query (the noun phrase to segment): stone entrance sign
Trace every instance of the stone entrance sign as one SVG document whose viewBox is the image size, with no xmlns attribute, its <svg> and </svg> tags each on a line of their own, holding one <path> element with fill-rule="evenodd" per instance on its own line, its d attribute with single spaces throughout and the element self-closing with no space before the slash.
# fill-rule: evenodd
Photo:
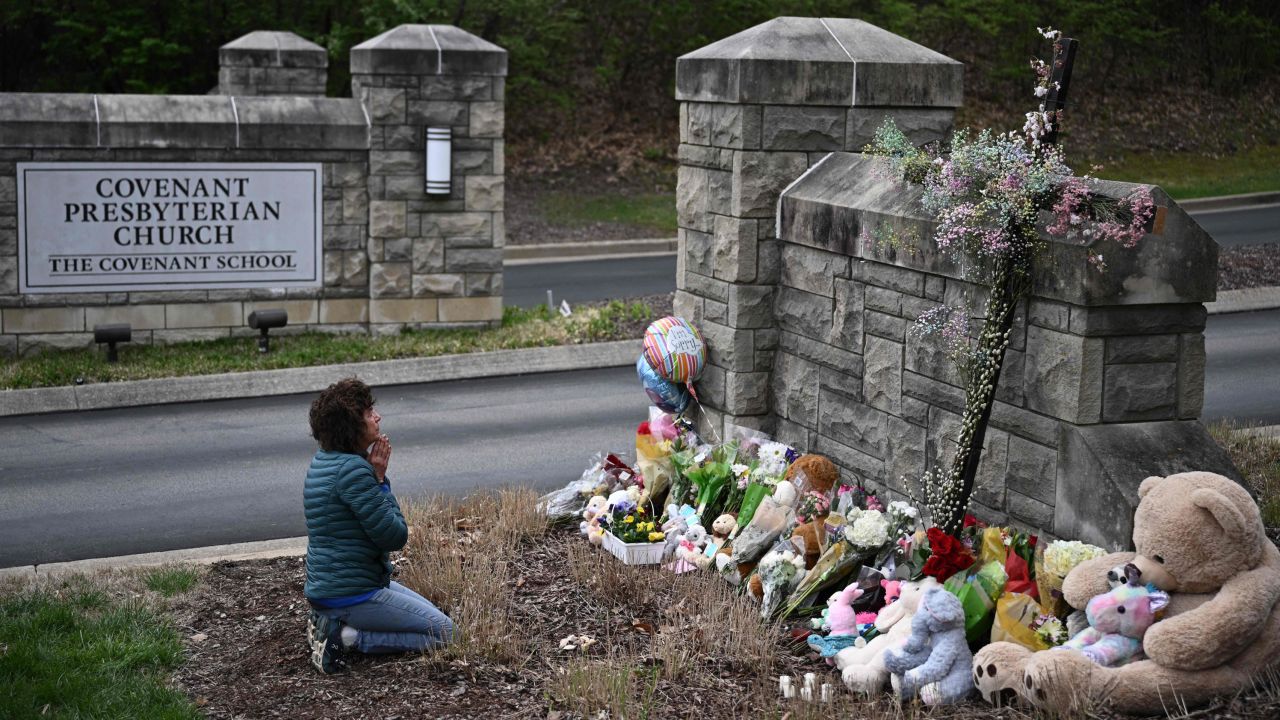
<svg viewBox="0 0 1280 720">
<path fill-rule="evenodd" d="M 323 173 L 320 163 L 18 163 L 17 173 L 20 292 L 26 293 L 253 288 L 258 287 L 316 287 L 321 286 Z"/>
</svg>

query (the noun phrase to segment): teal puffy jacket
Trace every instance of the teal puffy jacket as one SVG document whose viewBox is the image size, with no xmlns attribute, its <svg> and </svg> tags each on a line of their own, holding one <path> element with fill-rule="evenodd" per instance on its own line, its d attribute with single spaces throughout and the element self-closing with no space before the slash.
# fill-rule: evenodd
<svg viewBox="0 0 1280 720">
<path fill-rule="evenodd" d="M 388 587 L 392 568 L 387 553 L 403 547 L 407 540 L 407 526 L 394 495 L 380 487 L 369 461 L 358 455 L 320 450 L 313 457 L 304 485 L 304 508 L 308 531 L 305 594 L 310 599 L 342 598 L 355 596 Z"/>
</svg>

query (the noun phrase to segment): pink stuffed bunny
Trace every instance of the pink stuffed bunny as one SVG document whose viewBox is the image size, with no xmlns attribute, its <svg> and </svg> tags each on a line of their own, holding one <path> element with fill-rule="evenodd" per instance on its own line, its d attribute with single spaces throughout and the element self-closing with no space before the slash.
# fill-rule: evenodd
<svg viewBox="0 0 1280 720">
<path fill-rule="evenodd" d="M 858 635 L 857 614 L 851 605 L 865 592 L 853 583 L 828 599 L 828 624 L 831 628 L 830 635 Z"/>
</svg>

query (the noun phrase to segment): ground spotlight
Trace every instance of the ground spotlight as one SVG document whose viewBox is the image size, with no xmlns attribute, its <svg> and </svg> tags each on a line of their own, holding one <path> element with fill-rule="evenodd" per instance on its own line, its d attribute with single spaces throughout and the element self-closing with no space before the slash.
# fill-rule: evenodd
<svg viewBox="0 0 1280 720">
<path fill-rule="evenodd" d="M 94 341 L 99 344 L 106 343 L 108 347 L 107 359 L 111 364 L 118 361 L 117 343 L 131 342 L 131 325 L 127 323 L 118 324 L 98 324 L 94 326 Z"/>
<path fill-rule="evenodd" d="M 248 317 L 248 323 L 251 328 L 260 330 L 260 336 L 258 340 L 258 348 L 260 353 L 265 353 L 269 351 L 269 340 L 268 333 L 269 329 L 287 326 L 288 318 L 287 311 L 282 309 L 269 309 L 251 312 Z"/>
</svg>

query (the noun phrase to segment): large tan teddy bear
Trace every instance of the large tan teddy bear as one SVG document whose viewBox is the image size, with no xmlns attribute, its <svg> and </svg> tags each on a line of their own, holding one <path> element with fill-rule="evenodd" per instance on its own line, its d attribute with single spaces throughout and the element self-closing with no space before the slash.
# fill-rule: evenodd
<svg viewBox="0 0 1280 720">
<path fill-rule="evenodd" d="M 974 657 L 974 681 L 985 699 L 996 704 L 1015 693 L 1034 705 L 1066 713 L 1106 705 L 1121 713 L 1154 714 L 1184 703 L 1189 709 L 1206 704 L 1214 697 L 1242 689 L 1270 665 L 1280 665 L 1280 553 L 1266 536 L 1258 507 L 1246 491 L 1230 479 L 1208 472 L 1191 472 L 1162 477 L 1149 477 L 1140 484 L 1133 536 L 1136 552 L 1114 553 L 1082 563 L 1066 576 L 1062 592 L 1072 607 L 1083 608 L 1092 597 L 1108 592 L 1107 570 L 1132 562 L 1141 570 L 1141 579 L 1172 595 L 1165 617 L 1150 627 L 1142 642 L 1147 659 L 1112 668 L 1097 665 L 1075 650 L 1051 650 L 1033 653 L 1014 643 L 992 643 Z"/>
</svg>

